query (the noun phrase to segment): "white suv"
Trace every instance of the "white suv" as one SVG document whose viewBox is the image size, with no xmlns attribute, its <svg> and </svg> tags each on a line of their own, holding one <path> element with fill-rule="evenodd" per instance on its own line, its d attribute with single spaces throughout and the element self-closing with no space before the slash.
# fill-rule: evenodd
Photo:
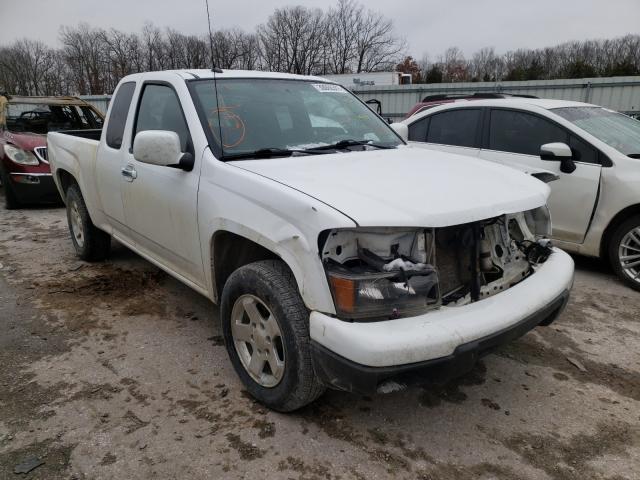
<svg viewBox="0 0 640 480">
<path fill-rule="evenodd" d="M 520 168 L 543 169 L 556 173 L 560 179 L 551 183 L 551 195 L 549 201 L 553 224 L 553 237 L 557 245 L 570 252 L 607 259 L 619 277 L 632 288 L 640 291 L 640 122 L 627 116 L 595 105 L 557 100 L 519 98 L 468 101 L 442 105 L 407 118 L 402 123 L 408 127 L 408 138 L 415 146 L 461 154 Z"/>
</svg>

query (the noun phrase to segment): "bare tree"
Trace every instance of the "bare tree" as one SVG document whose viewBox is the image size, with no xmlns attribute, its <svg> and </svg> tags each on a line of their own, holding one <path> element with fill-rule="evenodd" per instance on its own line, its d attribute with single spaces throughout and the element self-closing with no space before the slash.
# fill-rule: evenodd
<svg viewBox="0 0 640 480">
<path fill-rule="evenodd" d="M 258 28 L 258 35 L 264 66 L 270 70 L 304 74 L 314 73 L 321 69 L 323 54 L 325 50 L 325 19 L 321 10 L 296 6 L 277 9 L 269 18 L 266 24 L 262 25 Z"/>
<path fill-rule="evenodd" d="M 95 29 L 82 22 L 77 28 L 61 26 L 60 37 L 63 46 L 63 50 L 71 71 L 74 72 L 76 82 L 77 92 L 81 94 L 102 94 L 110 91 L 107 84 L 106 75 L 108 60 L 106 53 L 107 49 L 104 43 L 105 33 L 102 29 Z"/>
<path fill-rule="evenodd" d="M 406 45 L 405 41 L 395 35 L 394 30 L 393 22 L 376 12 L 370 10 L 360 16 L 360 21 L 357 26 L 356 43 L 357 54 L 355 72 L 372 71 L 388 69 L 401 59 L 406 49 Z"/>
<path fill-rule="evenodd" d="M 468 74 L 469 70 L 468 65 L 461 50 L 457 47 L 449 47 L 445 52 L 441 60 L 443 75 L 443 81 L 448 82 L 457 82 L 469 80 L 469 76 Z"/>
<path fill-rule="evenodd" d="M 325 70 L 331 73 L 338 74 L 349 73 L 353 67 L 353 63 L 357 56 L 357 40 L 364 9 L 362 5 L 353 0 L 338 0 L 337 6 L 328 10 L 327 17 L 327 36 L 328 38 L 326 56 L 327 62 Z"/>
</svg>

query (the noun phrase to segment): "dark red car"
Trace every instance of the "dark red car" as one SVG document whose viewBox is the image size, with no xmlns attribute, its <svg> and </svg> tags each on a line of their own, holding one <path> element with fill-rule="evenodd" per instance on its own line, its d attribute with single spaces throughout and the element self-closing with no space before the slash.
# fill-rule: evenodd
<svg viewBox="0 0 640 480">
<path fill-rule="evenodd" d="M 52 178 L 47 157 L 47 131 L 101 129 L 103 122 L 103 115 L 91 105 L 78 98 L 72 97 L 32 97 L 12 96 L 0 94 L 0 176 L 7 208 L 16 208 L 23 204 L 38 203 L 55 203 L 62 202 Z"/>
<path fill-rule="evenodd" d="M 465 101 L 483 99 L 510 98 L 516 97 L 527 98 L 538 98 L 532 95 L 518 94 L 511 94 L 499 92 L 478 92 L 470 94 L 438 94 L 426 96 L 419 102 L 406 114 L 405 118 L 408 118 L 419 112 L 439 105 L 461 101 Z"/>
</svg>

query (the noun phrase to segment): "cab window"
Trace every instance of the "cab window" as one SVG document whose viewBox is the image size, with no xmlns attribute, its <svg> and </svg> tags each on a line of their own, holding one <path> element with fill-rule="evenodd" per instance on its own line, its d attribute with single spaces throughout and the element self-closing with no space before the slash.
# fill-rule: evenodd
<svg viewBox="0 0 640 480">
<path fill-rule="evenodd" d="M 185 153 L 188 149 L 189 139 L 189 130 L 179 100 L 175 91 L 170 87 L 165 85 L 151 84 L 147 84 L 143 90 L 138 109 L 133 139 L 138 132 L 150 130 L 162 130 L 171 131 L 177 133 L 180 139 L 181 151 Z"/>
</svg>

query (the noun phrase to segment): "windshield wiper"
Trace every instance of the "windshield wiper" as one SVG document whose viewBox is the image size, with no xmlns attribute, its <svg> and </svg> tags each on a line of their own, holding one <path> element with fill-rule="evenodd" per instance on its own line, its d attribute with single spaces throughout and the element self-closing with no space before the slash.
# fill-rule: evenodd
<svg viewBox="0 0 640 480">
<path fill-rule="evenodd" d="M 628 157 L 637 159 L 640 158 L 640 153 L 631 153 L 627 155 Z"/>
<path fill-rule="evenodd" d="M 222 156 L 222 160 L 251 159 L 257 159 L 279 157 L 287 157 L 291 156 L 295 153 L 308 154 L 313 154 L 314 152 L 305 150 L 297 149 L 267 148 L 262 148 L 254 151 L 237 153 L 225 154 Z"/>
<path fill-rule="evenodd" d="M 370 140 L 363 140 L 345 139 L 332 144 L 324 145 L 316 147 L 309 148 L 304 150 L 305 152 L 321 150 L 327 150 L 342 149 L 353 146 L 369 146 L 381 149 L 392 149 L 397 147 L 387 145 L 377 144 Z"/>
</svg>

